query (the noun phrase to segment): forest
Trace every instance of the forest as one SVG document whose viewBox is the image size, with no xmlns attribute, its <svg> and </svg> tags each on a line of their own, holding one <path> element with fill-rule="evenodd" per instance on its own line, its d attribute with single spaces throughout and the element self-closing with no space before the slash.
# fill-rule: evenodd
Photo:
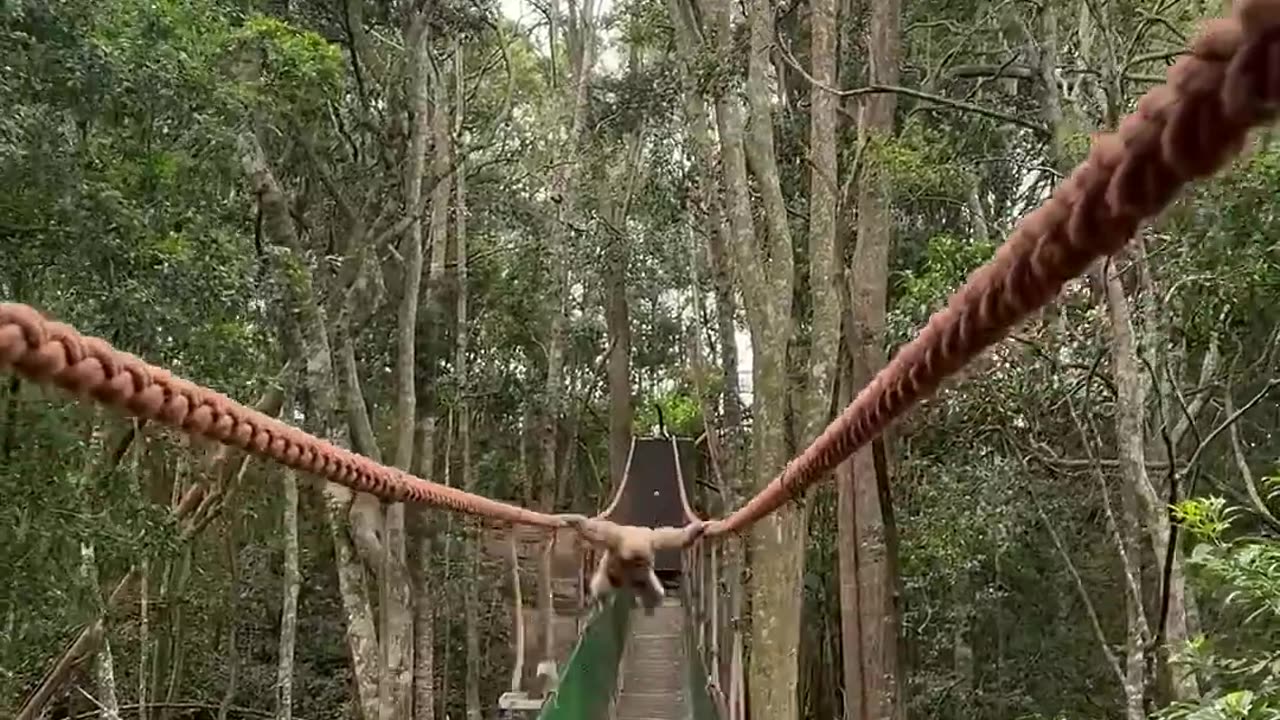
<svg viewBox="0 0 1280 720">
<path fill-rule="evenodd" d="M 782 473 L 1089 153 L 1095 134 L 1114 129 L 1187 53 L 1206 18 L 1230 15 L 1232 3 L 1165 0 L 0 0 L 0 303 L 19 303 L 361 456 L 438 483 L 548 513 L 598 514 L 610 504 L 641 438 L 675 438 L 697 459 L 687 484 L 700 517 L 722 517 Z M 1190 185 L 1116 253 L 1095 262 L 878 437 L 748 532 L 707 543 L 697 563 L 697 609 L 680 614 L 721 719 L 1258 720 L 1280 718 L 1280 304 L 1280 143 L 1264 125 L 1219 175 Z M 419 503 L 390 501 L 83 401 L 6 368 L 0 351 L 0 717 L 18 720 L 428 720 L 536 717 L 507 701 L 550 697 L 587 622 L 584 549 L 556 533 L 480 521 Z M 618 699 L 617 720 L 704 717 L 680 705 L 634 714 Z"/>
</svg>

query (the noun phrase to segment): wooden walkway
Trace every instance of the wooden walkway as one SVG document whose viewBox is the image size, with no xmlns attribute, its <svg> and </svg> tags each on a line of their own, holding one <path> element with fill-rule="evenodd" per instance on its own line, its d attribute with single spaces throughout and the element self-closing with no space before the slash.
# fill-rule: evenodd
<svg viewBox="0 0 1280 720">
<path fill-rule="evenodd" d="M 631 634 L 623 657 L 619 693 L 614 712 L 614 720 L 685 720 L 690 717 L 689 705 L 685 696 L 685 666 L 684 609 L 678 599 L 668 597 L 654 612 L 652 618 L 638 608 L 632 612 Z"/>
</svg>

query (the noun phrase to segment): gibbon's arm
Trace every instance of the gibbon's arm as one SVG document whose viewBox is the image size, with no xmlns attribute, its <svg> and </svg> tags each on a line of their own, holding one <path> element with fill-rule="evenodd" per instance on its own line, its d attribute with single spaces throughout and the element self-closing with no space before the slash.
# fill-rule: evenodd
<svg viewBox="0 0 1280 720">
<path fill-rule="evenodd" d="M 565 514 L 560 516 L 567 526 L 574 528 L 581 537 L 602 551 L 595 570 L 592 574 L 588 584 L 589 595 L 594 602 L 602 602 L 606 595 L 626 582 L 625 574 L 616 557 L 616 550 L 620 540 L 616 525 L 608 521 L 595 520 L 576 514 Z"/>
<path fill-rule="evenodd" d="M 618 531 L 619 526 L 611 521 L 595 519 L 576 514 L 564 514 L 559 516 L 567 526 L 574 528 L 583 538 L 596 545 L 611 547 L 617 544 L 619 539 Z"/>
<path fill-rule="evenodd" d="M 655 551 L 666 549 L 683 549 L 693 544 L 705 532 L 706 524 L 701 521 L 694 521 L 679 528 L 666 526 L 652 529 L 652 545 Z"/>
</svg>

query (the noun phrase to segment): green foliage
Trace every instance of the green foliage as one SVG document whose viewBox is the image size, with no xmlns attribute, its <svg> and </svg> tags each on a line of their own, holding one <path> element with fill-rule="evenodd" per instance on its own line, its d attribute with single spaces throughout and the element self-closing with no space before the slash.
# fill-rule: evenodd
<svg viewBox="0 0 1280 720">
<path fill-rule="evenodd" d="M 1173 520 L 1195 537 L 1207 542 L 1197 546 L 1197 552 L 1212 546 L 1207 543 L 1218 543 L 1223 535 L 1230 527 L 1236 509 L 1227 506 L 1224 498 L 1213 496 L 1205 498 L 1192 498 L 1181 501 L 1173 507 Z"/>
<path fill-rule="evenodd" d="M 1274 204 L 1273 190 L 1280 181 L 1280 147 L 1272 137 L 1263 138 L 1249 155 L 1235 162 L 1228 176 L 1215 179 L 1197 190 L 1198 202 L 1177 208 L 1161 240 L 1171 251 L 1165 272 L 1171 280 L 1170 301 L 1185 310 L 1185 332 L 1200 343 L 1222 328 L 1224 323 L 1242 333 L 1271 327 L 1277 320 L 1272 300 L 1280 286 L 1280 257 L 1277 253 L 1280 222 L 1271 212 L 1258 210 Z M 1193 242 L 1178 242 L 1184 238 Z"/>
<path fill-rule="evenodd" d="M 637 436 L 651 434 L 658 429 L 658 409 L 660 405 L 667 434 L 688 438 L 697 438 L 702 432 L 702 418 L 697 397 L 682 390 L 677 389 L 658 394 L 647 400 L 637 401 L 634 425 Z"/>
<path fill-rule="evenodd" d="M 365 4 L 363 52 L 357 64 L 347 20 L 331 2 L 250 3 L 233 0 L 7 0 L 0 16 L 0 299 L 26 301 L 244 401 L 279 368 L 281 297 L 311 281 L 333 322 L 344 272 L 337 262 L 353 230 L 334 196 L 348 200 L 375 236 L 402 213 L 405 67 L 400 4 Z M 626 58 L 620 71 L 592 77 L 571 212 L 547 199 L 552 177 L 564 165 L 564 42 L 549 63 L 544 29 L 501 16 L 494 2 L 431 3 L 431 56 L 452 90 L 450 53 L 464 52 L 466 115 L 455 139 L 467 152 L 470 325 L 470 375 L 464 387 L 452 374 L 454 276 L 446 269 L 440 300 L 419 314 L 420 413 L 440 410 L 436 451 L 450 446 L 446 416 L 465 395 L 473 413 L 474 475 L 483 493 L 522 500 L 536 459 L 535 411 L 546 380 L 547 230 L 562 222 L 572 227 L 565 426 L 577 433 L 560 458 L 575 509 L 588 511 L 602 492 L 607 401 L 593 370 L 605 342 L 600 261 L 621 243 L 631 252 L 626 289 L 631 302 L 637 434 L 652 433 L 661 404 L 669 433 L 696 438 L 704 427 L 684 366 L 691 246 L 713 231 L 695 181 L 667 7 L 661 0 L 615 2 L 601 56 Z M 1066 331 L 1028 321 L 1018 340 L 987 352 L 962 385 L 949 384 L 897 426 L 890 442 L 910 715 L 921 718 L 1078 718 L 1117 714 L 1119 692 L 1082 614 L 1075 589 L 1029 498 L 1046 510 L 1094 598 L 1117 598 L 1114 550 L 1101 520 L 1092 478 L 1040 460 L 1111 457 L 1114 408 L 1103 311 L 1070 290 L 1060 307 Z M 141 557 L 153 558 L 153 639 L 187 648 L 177 697 L 217 703 L 229 682 L 229 628 L 238 621 L 239 705 L 269 709 L 273 705 L 281 555 L 272 471 L 252 466 L 229 523 L 217 522 L 187 550 L 174 547 L 167 490 L 201 471 L 187 448 L 150 440 L 142 460 L 100 473 L 101 434 L 119 424 L 3 379 L 0 398 L 0 565 L 13 580 L 0 586 L 0 716 L 29 688 L 96 598 L 80 577 L 81 542 L 95 545 L 104 588 Z M 950 106 L 899 96 L 899 132 L 862 148 L 864 178 L 883 172 L 892 190 L 894 245 L 889 350 L 912 334 L 1051 184 L 1042 137 Z M 1160 316 L 1135 311 L 1140 331 L 1177 328 L 1155 342 L 1185 351 L 1152 386 L 1184 383 L 1216 332 L 1239 391 L 1273 371 L 1277 256 L 1280 150 L 1267 138 L 1226 179 L 1206 183 L 1144 232 Z M 1205 680 L 1205 703 L 1167 710 L 1168 717 L 1261 717 L 1275 708 L 1275 549 L 1220 500 L 1179 504 L 1176 517 L 1198 540 L 1190 566 L 1213 602 L 1202 606 L 1204 634 L 1182 653 Z M 1010 58 L 1013 74 L 1030 67 L 1036 22 L 1022 5 L 924 0 L 903 6 L 903 84 L 1035 120 L 1045 118 L 1040 79 L 975 77 L 959 72 Z M 304 491 L 296 717 L 329 718 L 346 712 L 351 682 L 330 537 L 317 496 Z M 840 704 L 837 496 L 830 486 L 815 494 L 804 586 L 801 695 L 814 717 L 833 717 Z M 775 149 L 796 248 L 808 247 L 810 84 L 789 70 L 775 78 Z M 301 252 L 283 252 L 261 236 L 233 139 L 251 125 L 259 134 L 286 196 Z M 491 557 L 478 573 L 454 556 L 440 572 L 437 672 L 450 674 L 442 715 L 461 716 L 459 588 L 467 579 L 506 589 L 509 567 Z M 368 404 L 381 431 L 393 404 L 390 351 L 396 312 L 384 305 L 358 331 L 356 354 Z M 1064 106 L 1090 104 L 1101 73 L 1070 19 L 1078 7 L 1048 3 L 1035 11 L 1058 12 Z M 741 91 L 747 39 L 737 12 L 725 54 L 703 47 L 693 59 L 693 85 L 708 96 Z M 505 687 L 510 666 L 507 598 L 497 593 L 482 599 L 483 702 Z M 1120 2 L 1092 46 L 1164 51 L 1178 45 L 1139 3 Z M 624 136 L 643 130 L 642 174 L 622 228 L 603 228 Z M 840 31 L 841 84 L 855 88 L 865 74 L 865 3 L 850 4 Z M 137 612 L 117 617 L 110 630 L 125 700 L 138 688 Z M 1093 109 L 1065 106 L 1068 121 L 1054 130 L 1060 161 L 1084 155 Z M 780 7 L 778 31 L 803 68 L 809 66 L 804 5 Z M 1262 409 L 1250 416 L 1248 453 L 1275 455 L 1274 422 Z M 392 297 L 403 283 L 395 238 L 376 251 Z M 1105 635 L 1124 638 L 1124 604 L 1097 601 Z M 858 154 L 855 120 L 841 119 L 842 174 Z M 954 651 L 962 640 L 973 650 L 974 683 L 962 684 Z M 993 241 L 974 241 L 973 190 Z M 433 538 L 475 541 L 443 522 Z M 1186 28 L 1190 3 L 1161 14 Z M 192 569 L 184 585 L 162 579 L 176 577 L 189 551 Z M 1201 461 L 1234 467 L 1213 445 Z M 717 397 L 723 374 L 713 371 L 705 390 Z M 1067 404 L 1081 413 L 1089 431 L 1076 428 Z M 1159 71 L 1149 62 L 1124 74 Z"/>
<path fill-rule="evenodd" d="M 620 41 L 625 47 L 634 48 L 639 51 L 661 47 L 671 40 L 671 24 L 666 4 L 660 0 L 628 0 L 615 4 L 614 9 L 615 14 L 614 23 L 619 27 Z"/>
<path fill-rule="evenodd" d="M 896 277 L 897 295 L 889 320 L 893 338 L 899 341 L 905 340 L 936 310 L 949 294 L 961 285 L 971 272 L 989 259 L 994 253 L 997 244 L 989 241 L 979 241 L 945 232 L 932 236 L 925 247 L 923 261 L 918 268 L 901 271 Z"/>
<path fill-rule="evenodd" d="M 1173 704 L 1156 715 L 1163 720 L 1271 720 L 1280 713 L 1280 626 L 1280 544 L 1275 539 L 1244 535 L 1230 536 L 1236 514 L 1220 497 L 1186 499 L 1175 508 L 1175 518 L 1196 543 L 1187 560 L 1197 587 L 1216 602 L 1211 611 L 1222 627 L 1231 627 L 1231 632 L 1207 633 L 1193 639 L 1186 648 L 1180 649 L 1177 657 L 1181 672 L 1195 672 L 1207 687 L 1199 702 Z"/>
<path fill-rule="evenodd" d="M 0 183 L 0 300 L 28 302 L 136 354 L 240 398 L 252 392 L 274 352 L 253 301 L 255 262 L 231 137 L 229 89 L 221 64 L 230 28 L 225 11 L 214 2 L 119 0 L 105 3 L 10 3 L 0 26 L 0 107 Z M 146 451 L 130 451 L 118 468 L 108 469 L 103 438 L 114 435 L 121 422 L 4 377 L 0 399 L 0 490 L 11 500 L 0 513 L 0 559 L 11 582 L 0 583 L 0 616 L 7 618 L 0 641 L 0 715 L 6 715 L 43 671 L 50 657 L 99 605 L 83 578 L 81 547 L 95 547 L 101 584 L 108 591 L 140 557 L 168 557 L 177 550 L 166 482 L 191 469 L 185 449 L 165 458 L 165 443 L 148 441 Z M 117 633 L 121 683 L 128 682 L 129 622 Z"/>
<path fill-rule="evenodd" d="M 695 88 L 706 97 L 713 98 L 724 92 L 739 92 L 745 80 L 743 69 L 748 45 L 745 37 L 741 34 L 732 36 L 727 48 L 722 52 L 717 46 L 716 29 L 712 28 L 707 33 L 704 43 L 691 60 L 689 71 Z"/>
<path fill-rule="evenodd" d="M 344 85 L 345 67 L 340 48 L 314 32 L 299 29 L 276 18 L 259 14 L 249 18 L 234 37 L 233 47 L 247 55 L 242 61 L 260 63 L 260 74 L 248 83 L 250 97 L 262 102 L 268 99 L 300 112 L 316 112 L 339 96 Z"/>
<path fill-rule="evenodd" d="M 1088 156 L 1092 143 L 1091 133 L 1076 126 L 1069 120 L 1055 135 L 1054 141 L 1058 144 L 1058 150 L 1062 156 L 1061 161 L 1064 166 L 1073 166 L 1082 161 Z"/>
<path fill-rule="evenodd" d="M 50 651 L 65 642 L 66 633 L 91 617 L 99 602 L 83 578 L 82 547 L 94 547 L 104 583 L 113 583 L 136 557 L 161 556 L 175 550 L 177 535 L 172 516 L 146 496 L 144 487 L 134 481 L 137 451 L 128 452 L 121 467 L 101 469 L 106 449 L 98 439 L 86 440 L 84 429 L 95 415 L 80 408 L 25 399 L 0 391 L 0 407 L 5 407 L 8 422 L 22 422 L 24 430 L 20 438 L 6 437 L 9 448 L 0 459 L 0 487 L 10 500 L 0 506 L 0 560 L 12 581 L 0 584 L 0 616 L 13 617 L 20 613 L 23 620 L 0 633 L 0 698 L 14 698 L 27 679 L 40 674 Z"/>
<path fill-rule="evenodd" d="M 967 179 L 951 161 L 954 150 L 946 135 L 921 123 L 909 123 L 892 138 L 874 136 L 865 144 L 863 162 L 867 168 L 864 172 L 876 169 L 888 173 L 893 191 L 899 202 L 908 201 L 919 194 L 946 193 L 961 185 Z"/>
</svg>

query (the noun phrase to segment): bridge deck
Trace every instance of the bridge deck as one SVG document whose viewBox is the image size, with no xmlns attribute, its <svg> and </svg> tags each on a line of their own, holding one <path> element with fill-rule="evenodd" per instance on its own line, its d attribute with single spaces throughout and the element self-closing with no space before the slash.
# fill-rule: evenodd
<svg viewBox="0 0 1280 720">
<path fill-rule="evenodd" d="M 685 613 L 679 599 L 667 598 L 654 612 L 653 616 L 647 616 L 639 609 L 633 611 L 632 632 L 625 648 L 614 720 L 684 720 L 690 716 L 685 679 Z"/>
</svg>

